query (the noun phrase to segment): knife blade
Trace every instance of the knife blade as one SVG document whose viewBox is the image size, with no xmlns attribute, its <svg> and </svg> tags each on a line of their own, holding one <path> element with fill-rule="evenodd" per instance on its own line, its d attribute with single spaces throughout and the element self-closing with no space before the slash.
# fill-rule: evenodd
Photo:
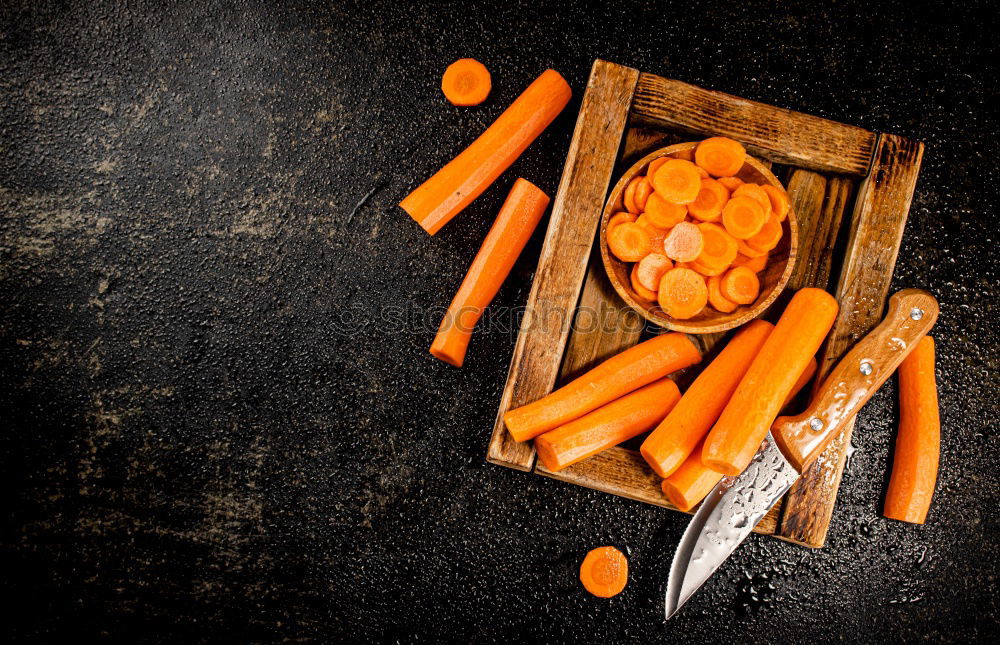
<svg viewBox="0 0 1000 645">
<path fill-rule="evenodd" d="M 933 325 L 940 307 L 932 295 L 923 290 L 905 289 L 891 296 L 885 319 L 845 355 L 817 389 L 807 409 L 799 416 L 777 418 L 750 464 L 740 475 L 724 477 L 708 495 L 692 518 L 679 544 L 671 566 L 665 598 L 665 616 L 668 621 L 727 559 L 758 523 L 878 389 Z"/>
</svg>

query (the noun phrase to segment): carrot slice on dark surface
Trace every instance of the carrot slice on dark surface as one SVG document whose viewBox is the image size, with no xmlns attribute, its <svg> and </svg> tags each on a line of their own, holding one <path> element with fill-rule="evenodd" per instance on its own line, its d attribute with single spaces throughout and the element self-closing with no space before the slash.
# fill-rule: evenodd
<svg viewBox="0 0 1000 645">
<path fill-rule="evenodd" d="M 711 175 L 717 177 L 724 177 L 736 175 L 742 168 L 746 158 L 746 151 L 740 143 L 726 137 L 712 137 L 700 142 L 694 152 L 695 163 L 704 169 Z"/>
<path fill-rule="evenodd" d="M 695 200 L 701 187 L 701 177 L 696 166 L 692 162 L 679 159 L 671 159 L 661 165 L 650 179 L 656 193 L 668 202 L 676 204 L 687 204 Z"/>
<path fill-rule="evenodd" d="M 637 262 L 650 253 L 652 249 L 650 236 L 645 228 L 635 223 L 624 222 L 616 226 L 607 232 L 607 243 L 610 251 L 619 259 L 625 262 Z"/>
<path fill-rule="evenodd" d="M 757 234 L 761 229 L 766 221 L 766 217 L 762 208 L 756 200 L 746 196 L 733 196 L 726 204 L 723 209 L 722 220 L 727 232 L 735 238 L 745 240 Z"/>
<path fill-rule="evenodd" d="M 603 598 L 610 598 L 620 593 L 626 585 L 628 580 L 628 560 L 617 548 L 606 546 L 589 551 L 581 565 L 579 577 L 584 587 L 592 595 Z"/>
<path fill-rule="evenodd" d="M 760 291 L 760 283 L 756 273 L 746 266 L 732 268 L 722 276 L 720 287 L 721 293 L 726 299 L 741 305 L 748 305 L 755 301 Z"/>
<path fill-rule="evenodd" d="M 728 266 L 735 260 L 738 253 L 737 241 L 722 227 L 713 223 L 704 223 L 697 225 L 703 236 L 703 247 L 701 253 L 696 260 L 700 265 L 712 268 L 723 269 Z"/>
<path fill-rule="evenodd" d="M 491 78 L 488 69 L 481 63 L 471 58 L 464 58 L 456 61 L 448 67 L 442 77 L 441 88 L 448 101 L 457 106 L 472 106 L 480 104 L 488 98 L 491 88 Z"/>
<path fill-rule="evenodd" d="M 664 252 L 670 259 L 681 262 L 691 262 L 698 258 L 704 247 L 704 242 L 702 233 L 698 226 L 690 222 L 681 222 L 671 228 L 664 241 Z"/>
<path fill-rule="evenodd" d="M 658 302 L 660 306 L 669 316 L 679 319 L 688 319 L 694 317 L 703 310 L 708 301 L 708 292 L 705 278 L 691 268 L 674 268 L 665 273 L 661 279 L 658 294 Z"/>
<path fill-rule="evenodd" d="M 654 192 L 648 198 L 645 207 L 645 214 L 656 227 L 668 229 L 684 221 L 687 214 L 687 206 L 671 203 L 667 201 L 658 193 Z"/>
<path fill-rule="evenodd" d="M 718 311 L 724 313 L 730 313 L 736 309 L 739 305 L 725 298 L 720 289 L 721 275 L 710 276 L 707 282 L 709 304 Z"/>
</svg>

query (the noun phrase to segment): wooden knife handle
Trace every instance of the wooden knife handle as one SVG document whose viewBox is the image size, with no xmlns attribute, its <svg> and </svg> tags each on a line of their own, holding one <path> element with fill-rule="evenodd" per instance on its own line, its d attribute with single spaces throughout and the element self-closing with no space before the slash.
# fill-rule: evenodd
<svg viewBox="0 0 1000 645">
<path fill-rule="evenodd" d="M 839 434 L 844 424 L 852 418 L 878 389 L 935 323 L 939 312 L 938 303 L 930 293 L 917 289 L 904 289 L 890 297 L 888 312 L 883 321 L 848 352 L 830 373 L 812 399 L 806 411 L 796 417 L 778 417 L 772 426 L 772 434 L 780 450 L 792 465 L 801 472 L 823 451 L 831 440 Z"/>
</svg>

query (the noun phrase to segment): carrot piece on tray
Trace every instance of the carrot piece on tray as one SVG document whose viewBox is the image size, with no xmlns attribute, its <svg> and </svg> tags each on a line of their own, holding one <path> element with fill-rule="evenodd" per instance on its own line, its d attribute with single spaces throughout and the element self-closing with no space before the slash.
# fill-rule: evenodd
<svg viewBox="0 0 1000 645">
<path fill-rule="evenodd" d="M 686 335 L 678 333 L 664 333 L 638 344 L 610 358 L 566 385 L 540 399 L 505 413 L 503 420 L 515 441 L 525 441 L 583 415 L 627 393 L 701 360 L 700 352 Z"/>
<path fill-rule="evenodd" d="M 652 469 L 662 477 L 668 477 L 691 453 L 694 447 L 708 432 L 716 421 L 758 352 L 773 329 L 773 325 L 763 320 L 754 320 L 746 325 L 732 337 L 715 359 L 702 371 L 686 391 L 680 401 L 659 424 L 641 445 L 640 452 Z"/>
<path fill-rule="evenodd" d="M 890 481 L 884 505 L 884 515 L 889 518 L 923 525 L 931 503 L 938 472 L 940 445 L 940 424 L 935 371 L 935 351 L 933 338 L 925 336 L 898 367 L 900 418 Z"/>
<path fill-rule="evenodd" d="M 736 267 L 729 270 L 721 279 L 720 288 L 722 295 L 728 300 L 737 304 L 746 305 L 753 303 L 759 294 L 760 288 L 759 280 L 755 272 L 746 267 Z"/>
<path fill-rule="evenodd" d="M 645 214 L 656 227 L 668 229 L 684 221 L 688 211 L 686 205 L 675 204 L 668 202 L 658 193 L 654 192 L 648 198 L 645 207 Z"/>
<path fill-rule="evenodd" d="M 616 548 L 609 546 L 605 546 L 594 549 L 587 553 L 581 565 L 579 576 L 584 588 L 592 595 L 603 598 L 610 598 L 621 592 L 627 584 L 628 576 L 628 562 L 625 556 Z"/>
<path fill-rule="evenodd" d="M 515 182 L 496 219 L 468 270 L 443 319 L 430 349 L 432 355 L 456 367 L 462 366 L 472 332 L 484 309 L 494 297 L 538 224 L 550 201 L 544 192 L 526 180 L 518 178 Z"/>
<path fill-rule="evenodd" d="M 726 204 L 722 213 L 722 220 L 727 232 L 735 238 L 744 240 L 757 234 L 761 229 L 766 221 L 766 216 L 760 204 L 751 197 L 734 195 Z"/>
<path fill-rule="evenodd" d="M 485 190 L 505 170 L 509 167 L 561 112 L 571 97 L 571 89 L 563 77 L 554 70 L 546 70 L 507 108 L 485 132 L 456 157 L 401 201 L 400 206 L 430 234 L 434 234 Z"/>
<path fill-rule="evenodd" d="M 650 236 L 646 229 L 638 224 L 625 222 L 616 226 L 607 232 L 607 243 L 610 251 L 619 259 L 625 262 L 637 262 L 650 253 L 652 249 Z"/>
<path fill-rule="evenodd" d="M 681 262 L 691 262 L 698 258 L 704 247 L 703 235 L 698 226 L 690 222 L 680 222 L 671 228 L 664 241 L 664 252 L 670 259 Z"/>
<path fill-rule="evenodd" d="M 774 213 L 770 213 L 765 223 L 757 234 L 746 240 L 746 244 L 750 247 L 767 253 L 776 247 L 782 236 L 783 232 L 781 223 Z"/>
<path fill-rule="evenodd" d="M 487 68 L 481 63 L 471 58 L 464 58 L 456 61 L 447 68 L 442 78 L 441 88 L 445 96 L 454 106 L 472 106 L 481 104 L 489 95 L 491 88 L 491 77 Z"/>
<path fill-rule="evenodd" d="M 639 212 L 645 211 L 647 201 L 653 190 L 651 183 L 648 181 L 647 177 L 643 176 L 636 186 L 633 198 Z"/>
<path fill-rule="evenodd" d="M 728 189 L 716 180 L 710 178 L 706 178 L 701 180 L 701 187 L 695 200 L 688 205 L 688 211 L 693 217 L 706 222 L 714 222 L 720 219 L 723 207 L 730 197 Z"/>
<path fill-rule="evenodd" d="M 666 256 L 660 253 L 652 252 L 636 264 L 639 283 L 647 289 L 654 292 L 658 290 L 660 280 L 665 272 L 673 268 L 671 260 Z"/>
<path fill-rule="evenodd" d="M 730 313 L 736 309 L 740 305 L 727 299 L 722 295 L 720 287 L 721 276 L 718 275 L 709 277 L 707 283 L 709 304 L 718 311 L 724 313 Z"/>
<path fill-rule="evenodd" d="M 608 233 L 619 224 L 626 223 L 636 222 L 637 219 L 635 214 L 626 212 L 619 212 L 611 216 L 608 222 L 606 231 Z"/>
<path fill-rule="evenodd" d="M 705 278 L 690 268 L 675 268 L 666 272 L 661 279 L 658 294 L 658 302 L 660 306 L 669 316 L 679 319 L 688 319 L 693 317 L 703 310 L 708 301 L 708 292 Z"/>
<path fill-rule="evenodd" d="M 766 183 L 762 188 L 770 200 L 772 212 L 776 215 L 779 221 L 784 221 L 790 208 L 790 201 L 786 192 L 780 188 Z"/>
<path fill-rule="evenodd" d="M 738 177 L 731 176 L 729 177 L 721 177 L 717 179 L 719 183 L 726 187 L 730 194 L 736 190 L 740 186 L 744 184 L 743 180 Z"/>
<path fill-rule="evenodd" d="M 746 158 L 745 148 L 739 143 L 726 137 L 713 137 L 704 140 L 698 144 L 695 150 L 695 163 L 704 169 L 711 175 L 717 177 L 726 177 L 735 175 L 741 170 Z"/>
<path fill-rule="evenodd" d="M 701 177 L 696 166 L 689 161 L 678 159 L 671 159 L 659 166 L 650 180 L 656 193 L 660 195 L 664 200 L 676 204 L 687 204 L 695 200 L 701 187 Z"/>
<path fill-rule="evenodd" d="M 546 469 L 556 472 L 651 429 L 667 415 L 681 397 L 679 390 L 670 378 L 663 378 L 615 400 L 585 415 L 541 435 L 535 439 L 535 448 Z"/>
<path fill-rule="evenodd" d="M 737 475 L 747 466 L 763 440 L 788 394 L 828 333 L 838 312 L 837 301 L 826 292 L 816 288 L 805 288 L 798 291 L 792 298 L 771 334 L 766 341 L 707 437 L 702 456 L 703 464 L 725 475 Z"/>
<path fill-rule="evenodd" d="M 655 302 L 657 299 L 657 291 L 648 289 L 640 282 L 638 273 L 639 271 L 640 263 L 634 263 L 630 272 L 630 283 L 633 289 L 633 290 L 640 299 L 647 302 Z"/>
<path fill-rule="evenodd" d="M 744 183 L 733 192 L 732 197 L 748 197 L 759 203 L 766 217 L 771 211 L 771 201 L 767 194 L 764 190 L 761 185 L 750 183 Z"/>
<path fill-rule="evenodd" d="M 722 227 L 716 224 L 707 222 L 697 225 L 703 236 L 703 249 L 696 261 L 701 265 L 713 268 L 725 269 L 735 260 L 738 253 L 737 241 Z"/>
</svg>

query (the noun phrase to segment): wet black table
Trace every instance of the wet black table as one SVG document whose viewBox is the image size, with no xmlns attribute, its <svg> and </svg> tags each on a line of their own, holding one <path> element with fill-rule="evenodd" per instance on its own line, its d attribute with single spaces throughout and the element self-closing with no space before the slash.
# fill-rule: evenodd
<svg viewBox="0 0 1000 645">
<path fill-rule="evenodd" d="M 0 10 L 0 467 L 3 496 L 0 578 L 5 598 L 4 641 L 107 638 L 124 642 L 213 640 L 681 642 L 728 639 L 947 641 L 983 638 L 998 625 L 997 415 L 998 367 L 998 193 L 995 13 L 986 3 L 958 3 L 933 12 L 901 2 L 783 3 L 775 13 L 757 3 L 642 3 L 630 9 L 594 9 L 580 2 L 413 6 L 385 3 L 160 3 L 7 1 Z M 667 564 L 686 519 L 681 515 L 483 463 L 483 455 L 515 337 L 500 315 L 474 338 L 465 369 L 445 367 L 426 353 L 437 321 L 504 197 L 498 184 L 432 239 L 394 206 L 402 196 L 475 136 L 543 69 L 554 66 L 570 80 L 577 98 L 506 177 L 522 175 L 554 194 L 590 63 L 597 57 L 761 101 L 924 141 L 928 147 L 893 285 L 930 288 L 943 303 L 937 336 L 943 427 L 941 481 L 928 524 L 913 527 L 879 518 L 896 416 L 894 383 L 887 384 L 862 413 L 827 547 L 818 552 L 754 536 L 674 621 L 660 621 Z M 586 550 L 604 543 L 628 549 L 633 574 L 625 593 L 607 602 L 581 593 L 574 571 Z M 459 110 L 444 103 L 437 85 L 445 65 L 469 55 L 492 70 L 495 90 L 485 106 Z M 538 232 L 496 300 L 495 312 L 524 303 L 540 243 Z"/>
</svg>

